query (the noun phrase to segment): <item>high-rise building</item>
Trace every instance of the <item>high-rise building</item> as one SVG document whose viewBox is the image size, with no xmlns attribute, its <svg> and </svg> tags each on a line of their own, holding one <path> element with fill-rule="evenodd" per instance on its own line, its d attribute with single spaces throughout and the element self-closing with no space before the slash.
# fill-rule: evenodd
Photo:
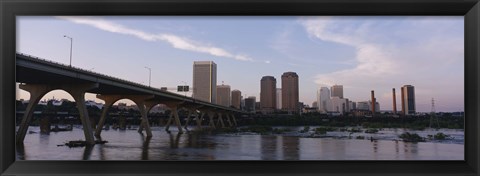
<svg viewBox="0 0 480 176">
<path fill-rule="evenodd" d="M 193 98 L 213 103 L 216 103 L 216 94 L 217 96 L 216 90 L 217 80 L 216 82 L 217 75 L 217 71 L 216 64 L 212 61 L 195 61 L 193 65 Z"/>
<path fill-rule="evenodd" d="M 396 97 L 395 88 L 392 88 L 392 92 L 393 102 L 393 114 L 397 114 L 396 99 Z"/>
<path fill-rule="evenodd" d="M 236 108 L 239 109 L 240 109 L 241 105 L 241 91 L 237 90 L 233 90 L 231 93 L 231 105 Z"/>
<path fill-rule="evenodd" d="M 277 88 L 276 93 L 276 108 L 278 109 L 282 109 L 282 90 L 281 88 Z"/>
<path fill-rule="evenodd" d="M 272 76 L 265 76 L 261 78 L 260 95 L 261 110 L 265 112 L 273 112 L 276 108 L 276 79 Z"/>
<path fill-rule="evenodd" d="M 367 100 L 369 101 L 365 101 L 357 102 L 356 104 L 356 108 L 354 109 L 358 110 L 369 111 L 370 114 L 372 109 L 372 105 L 373 105 L 371 100 Z M 375 112 L 380 112 L 380 104 L 377 102 L 373 103 L 375 104 Z"/>
<path fill-rule="evenodd" d="M 310 107 L 314 108 L 317 108 L 318 110 L 318 103 L 319 102 L 315 101 L 313 103 L 312 101 L 312 106 Z"/>
<path fill-rule="evenodd" d="M 336 97 L 343 98 L 343 85 L 333 85 L 331 88 L 331 97 Z"/>
<path fill-rule="evenodd" d="M 327 111 L 330 112 L 336 112 L 342 114 L 344 114 L 347 110 L 347 106 L 348 100 L 346 99 L 341 98 L 337 97 L 331 97 L 327 102 L 329 105 Z"/>
<path fill-rule="evenodd" d="M 286 72 L 282 74 L 282 109 L 289 112 L 299 112 L 299 79 L 298 75 L 294 72 Z"/>
<path fill-rule="evenodd" d="M 405 115 L 413 115 L 416 113 L 415 96 L 414 86 L 408 85 L 403 85 L 405 86 L 401 87 L 401 91 L 402 113 Z"/>
<path fill-rule="evenodd" d="M 370 107 L 371 107 L 371 111 L 373 115 L 375 114 L 376 110 L 375 109 L 375 105 L 376 99 L 374 95 L 374 90 L 372 90 L 371 93 L 371 103 L 372 103 Z"/>
<path fill-rule="evenodd" d="M 252 96 L 249 97 L 244 99 L 245 105 L 245 111 L 250 112 L 255 112 L 256 97 Z"/>
<path fill-rule="evenodd" d="M 330 90 L 326 87 L 321 87 L 319 91 L 317 100 L 318 102 L 318 110 L 321 112 L 327 112 L 327 110 L 328 104 L 327 106 L 328 101 L 330 98 Z"/>
<path fill-rule="evenodd" d="M 229 85 L 225 85 L 221 84 L 223 85 L 217 85 L 216 89 L 217 94 L 216 98 L 216 103 L 223 106 L 230 107 L 231 103 L 231 90 Z"/>
</svg>

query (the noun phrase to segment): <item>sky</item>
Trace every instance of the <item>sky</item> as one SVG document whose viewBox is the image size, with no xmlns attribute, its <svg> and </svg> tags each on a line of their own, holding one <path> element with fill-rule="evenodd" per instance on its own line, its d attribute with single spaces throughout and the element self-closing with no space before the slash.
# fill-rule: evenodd
<svg viewBox="0 0 480 176">
<path fill-rule="evenodd" d="M 304 16 L 250 16 L 246 17 L 232 16 L 137 16 L 133 17 L 103 16 L 17 16 L 16 51 L 67 65 L 70 61 L 70 40 L 63 35 L 73 37 L 72 54 L 72 66 L 147 85 L 149 84 L 149 70 L 144 67 L 152 68 L 151 87 L 166 87 L 175 89 L 177 85 L 192 84 L 193 61 L 214 61 L 217 65 L 217 84 L 230 85 L 232 90 L 237 89 L 241 91 L 243 97 L 256 96 L 259 102 L 260 81 L 263 76 L 274 76 L 277 81 L 277 88 L 281 88 L 281 75 L 285 72 L 293 71 L 299 75 L 299 90 L 300 101 L 311 106 L 316 99 L 317 91 L 322 87 L 330 87 L 335 84 L 344 86 L 344 97 L 356 102 L 370 100 L 370 91 L 373 89 L 381 110 L 392 110 L 392 88 L 396 89 L 397 109 L 400 109 L 400 88 L 404 85 L 411 85 L 415 87 L 417 112 L 431 112 L 431 99 L 435 98 L 435 110 L 439 112 L 464 111 L 464 16 L 332 16 Z M 45 95 L 43 99 L 61 98 L 74 99 L 64 91 L 55 90 Z M 17 90 L 17 99 L 29 99 L 29 94 L 22 90 Z M 87 94 L 86 99 L 103 103 L 92 94 Z"/>
</svg>

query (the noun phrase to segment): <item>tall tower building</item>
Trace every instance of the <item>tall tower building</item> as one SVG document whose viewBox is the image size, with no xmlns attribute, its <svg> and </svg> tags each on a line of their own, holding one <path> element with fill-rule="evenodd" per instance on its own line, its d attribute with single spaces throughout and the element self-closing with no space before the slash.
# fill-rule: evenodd
<svg viewBox="0 0 480 176">
<path fill-rule="evenodd" d="M 327 112 L 327 107 L 328 107 L 327 103 L 329 102 L 330 96 L 330 89 L 329 91 L 328 87 L 321 87 L 319 91 L 317 100 L 318 104 L 318 108 L 320 112 Z"/>
<path fill-rule="evenodd" d="M 278 109 L 282 109 L 282 90 L 281 88 L 277 88 L 276 93 L 276 108 Z"/>
<path fill-rule="evenodd" d="M 215 88 L 217 89 L 216 103 L 223 106 L 230 107 L 231 103 L 231 90 L 229 85 L 225 85 L 221 84 L 223 85 L 219 85 Z"/>
<path fill-rule="evenodd" d="M 212 103 L 216 103 L 216 94 L 217 96 L 216 90 L 217 80 L 216 82 L 217 74 L 217 68 L 216 64 L 212 61 L 194 61 L 193 68 L 193 98 L 205 101 Z"/>
<path fill-rule="evenodd" d="M 331 88 L 331 97 L 336 97 L 343 98 L 343 85 L 333 85 Z"/>
<path fill-rule="evenodd" d="M 375 107 L 376 99 L 374 95 L 374 90 L 372 90 L 371 93 L 371 109 L 372 115 L 375 115 L 376 110 Z"/>
<path fill-rule="evenodd" d="M 402 109 L 402 113 L 405 115 L 414 115 L 416 112 L 415 95 L 414 86 L 408 85 L 403 85 L 405 86 L 401 87 L 401 93 Z"/>
<path fill-rule="evenodd" d="M 396 97 L 395 88 L 392 88 L 393 103 L 393 114 L 397 114 L 396 99 Z"/>
<path fill-rule="evenodd" d="M 299 112 L 299 79 L 298 75 L 294 72 L 286 72 L 282 74 L 282 109 L 291 112 Z"/>
<path fill-rule="evenodd" d="M 273 112 L 276 108 L 276 79 L 272 76 L 265 76 L 261 78 L 260 95 L 261 110 L 267 112 Z"/>
<path fill-rule="evenodd" d="M 231 105 L 238 109 L 240 109 L 241 105 L 241 91 L 237 90 L 233 90 L 231 93 Z"/>
<path fill-rule="evenodd" d="M 245 103 L 245 111 L 250 112 L 255 112 L 256 97 L 252 96 L 251 96 L 247 98 L 246 97 L 244 101 Z"/>
</svg>

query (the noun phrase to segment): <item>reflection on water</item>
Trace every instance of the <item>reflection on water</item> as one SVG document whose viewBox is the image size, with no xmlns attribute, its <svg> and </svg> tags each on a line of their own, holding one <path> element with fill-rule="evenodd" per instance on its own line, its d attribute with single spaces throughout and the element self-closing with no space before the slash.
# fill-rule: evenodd
<svg viewBox="0 0 480 176">
<path fill-rule="evenodd" d="M 180 134 L 174 131 L 166 133 L 163 127 L 153 127 L 153 137 L 148 138 L 135 130 L 110 130 L 102 132 L 102 140 L 108 140 L 107 144 L 100 144 L 90 147 L 70 148 L 66 146 L 56 146 L 63 144 L 67 141 L 83 139 L 83 130 L 75 127 L 73 131 L 52 133 L 50 135 L 35 133 L 27 134 L 23 145 L 17 145 L 17 160 L 24 160 L 463 160 L 464 144 L 458 144 L 424 142 L 418 143 L 409 143 L 391 140 L 366 140 L 323 138 L 304 138 L 296 136 L 266 135 L 237 135 L 186 134 Z M 29 127 L 33 131 L 38 131 L 38 127 Z"/>
</svg>

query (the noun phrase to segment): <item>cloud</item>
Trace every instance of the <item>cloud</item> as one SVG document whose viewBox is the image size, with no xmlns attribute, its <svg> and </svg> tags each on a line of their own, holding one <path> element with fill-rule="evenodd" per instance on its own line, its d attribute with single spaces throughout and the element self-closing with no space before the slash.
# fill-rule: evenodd
<svg viewBox="0 0 480 176">
<path fill-rule="evenodd" d="M 58 18 L 70 21 L 78 24 L 82 24 L 91 26 L 96 28 L 102 30 L 109 32 L 133 36 L 146 41 L 163 41 L 169 43 L 173 47 L 178 49 L 196 52 L 208 54 L 215 56 L 229 58 L 242 61 L 256 61 L 250 57 L 243 54 L 234 54 L 229 52 L 224 49 L 212 46 L 207 45 L 196 41 L 190 40 L 186 38 L 171 34 L 153 34 L 139 30 L 126 27 L 125 26 L 101 19 L 92 17 L 74 17 L 62 16 Z"/>
<path fill-rule="evenodd" d="M 330 86 L 334 84 L 342 84 L 352 89 L 344 90 L 346 94 L 360 101 L 368 99 L 369 91 L 374 89 L 380 95 L 388 95 L 392 88 L 399 88 L 407 83 L 416 86 L 417 104 L 428 104 L 432 97 L 449 97 L 450 103 L 455 103 L 463 105 L 463 96 L 459 96 L 458 92 L 463 92 L 463 21 L 459 19 L 432 17 L 405 18 L 343 17 L 304 17 L 299 20 L 308 34 L 314 39 L 350 46 L 355 50 L 355 65 L 351 68 L 333 71 L 329 73 L 316 75 L 314 82 L 322 86 Z M 392 101 L 390 96 L 380 96 L 379 100 L 383 100 L 383 107 L 391 107 Z M 430 109 L 426 106 L 417 108 Z"/>
</svg>

